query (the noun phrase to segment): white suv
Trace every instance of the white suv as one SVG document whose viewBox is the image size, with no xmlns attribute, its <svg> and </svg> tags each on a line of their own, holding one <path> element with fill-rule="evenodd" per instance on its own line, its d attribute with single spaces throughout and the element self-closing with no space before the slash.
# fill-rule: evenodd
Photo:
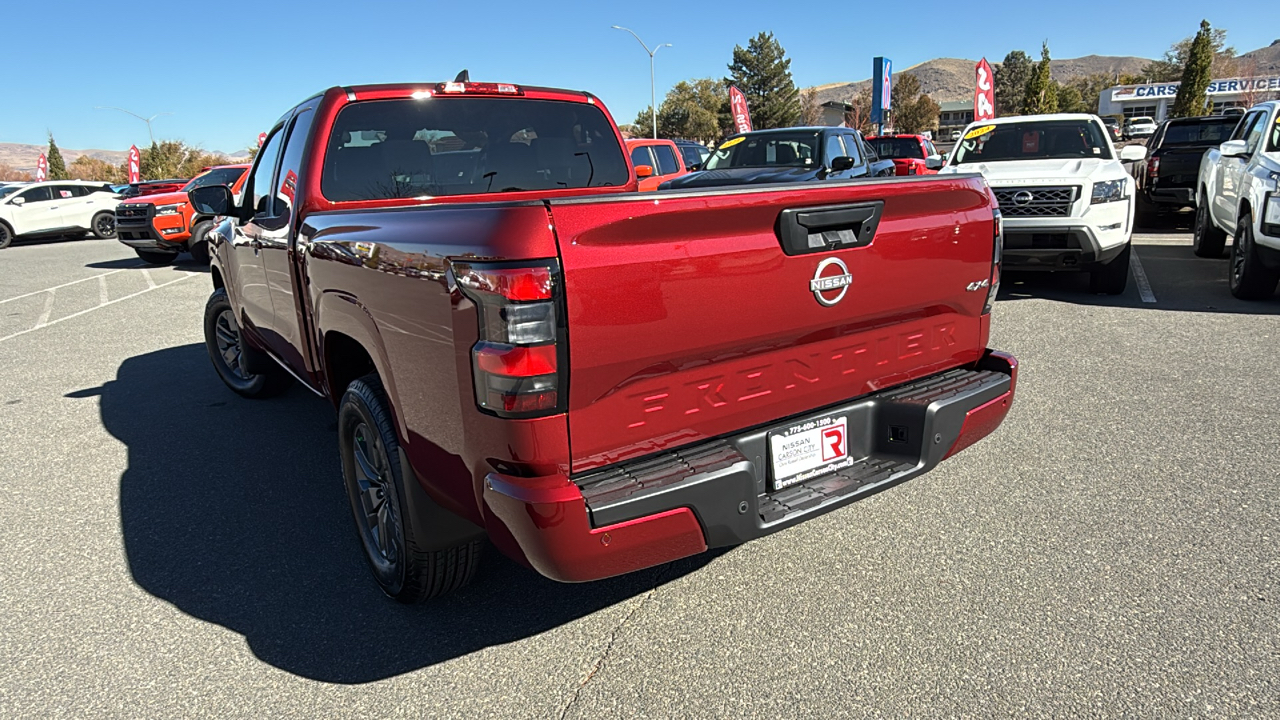
<svg viewBox="0 0 1280 720">
<path fill-rule="evenodd" d="M 115 221 L 114 210 L 120 199 L 107 184 L 99 182 L 67 181 L 50 181 L 17 186 L 0 186 L 0 248 L 6 248 L 15 237 L 64 234 L 89 231 L 99 238 L 109 238 L 115 236 Z"/>
<path fill-rule="evenodd" d="M 1139 116 L 1126 119 L 1123 129 L 1123 135 L 1125 139 L 1132 139 L 1142 137 L 1149 137 L 1153 136 L 1158 127 L 1156 122 L 1152 118 L 1144 116 Z"/>
<path fill-rule="evenodd" d="M 1004 268 L 1014 270 L 1088 271 L 1093 292 L 1120 295 L 1127 285 L 1134 206 L 1134 181 L 1120 161 L 1143 160 L 1147 152 L 1143 146 L 1128 146 L 1117 152 L 1100 118 L 1085 114 L 1055 114 L 1001 118 L 969 125 L 940 173 L 982 173 L 998 200 L 1004 223 Z"/>
</svg>

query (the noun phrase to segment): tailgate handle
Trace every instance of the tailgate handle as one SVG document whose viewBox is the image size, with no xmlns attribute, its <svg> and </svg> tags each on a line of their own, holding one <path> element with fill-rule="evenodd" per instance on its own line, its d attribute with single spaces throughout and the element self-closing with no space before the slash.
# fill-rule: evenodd
<svg viewBox="0 0 1280 720">
<path fill-rule="evenodd" d="M 785 209 L 779 215 L 777 233 L 786 255 L 797 255 L 870 245 L 875 235 L 883 210 L 883 201 L 870 202 L 848 205 Z"/>
</svg>

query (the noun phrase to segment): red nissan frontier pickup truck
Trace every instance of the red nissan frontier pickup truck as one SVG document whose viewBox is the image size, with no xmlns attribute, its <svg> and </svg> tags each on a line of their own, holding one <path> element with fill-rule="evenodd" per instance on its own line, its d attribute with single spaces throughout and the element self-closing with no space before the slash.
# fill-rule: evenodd
<svg viewBox="0 0 1280 720">
<path fill-rule="evenodd" d="M 207 347 L 217 373 L 231 389 L 247 397 L 271 396 L 295 379 L 336 406 L 342 469 L 362 547 L 382 591 L 403 602 L 416 601 L 458 588 L 472 577 L 486 536 L 501 551 L 558 581 L 587 581 L 621 574 L 771 534 L 923 473 L 995 430 L 1011 407 L 1017 361 L 987 347 L 990 313 L 999 280 L 1002 224 L 994 198 L 978 174 L 641 193 L 615 122 L 598 99 L 588 93 L 495 83 L 448 82 L 334 88 L 300 102 L 273 125 L 239 195 L 217 185 L 190 193 L 198 212 L 225 216 L 210 234 L 213 287 L 204 318 Z"/>
</svg>

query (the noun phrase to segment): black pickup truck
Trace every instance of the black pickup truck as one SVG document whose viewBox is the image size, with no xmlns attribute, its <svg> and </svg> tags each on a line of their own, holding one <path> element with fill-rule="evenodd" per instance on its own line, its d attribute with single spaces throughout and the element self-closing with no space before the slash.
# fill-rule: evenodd
<svg viewBox="0 0 1280 720">
<path fill-rule="evenodd" d="M 1149 219 L 1159 210 L 1175 210 L 1195 206 L 1195 189 L 1202 156 L 1207 149 L 1217 146 L 1229 138 L 1240 118 L 1233 116 L 1208 116 L 1172 119 L 1162 123 L 1148 142 L 1148 155 L 1145 163 L 1138 163 L 1133 170 L 1137 188 L 1136 211 L 1139 223 Z"/>
<path fill-rule="evenodd" d="M 666 182 L 659 186 L 659 190 L 837 180 L 866 177 L 886 177 L 895 175 L 894 161 L 880 159 L 856 130 L 839 127 L 793 127 L 789 128 L 753 131 L 732 136 L 720 144 L 707 160 L 702 169 Z"/>
</svg>

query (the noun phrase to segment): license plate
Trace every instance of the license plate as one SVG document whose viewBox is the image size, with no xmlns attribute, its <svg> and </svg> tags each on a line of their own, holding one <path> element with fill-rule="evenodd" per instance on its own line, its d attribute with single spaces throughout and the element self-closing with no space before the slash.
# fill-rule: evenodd
<svg viewBox="0 0 1280 720">
<path fill-rule="evenodd" d="M 769 435 L 772 469 L 772 489 L 778 490 L 853 464 L 853 459 L 849 457 L 847 416 L 835 415 L 810 420 Z"/>
</svg>

